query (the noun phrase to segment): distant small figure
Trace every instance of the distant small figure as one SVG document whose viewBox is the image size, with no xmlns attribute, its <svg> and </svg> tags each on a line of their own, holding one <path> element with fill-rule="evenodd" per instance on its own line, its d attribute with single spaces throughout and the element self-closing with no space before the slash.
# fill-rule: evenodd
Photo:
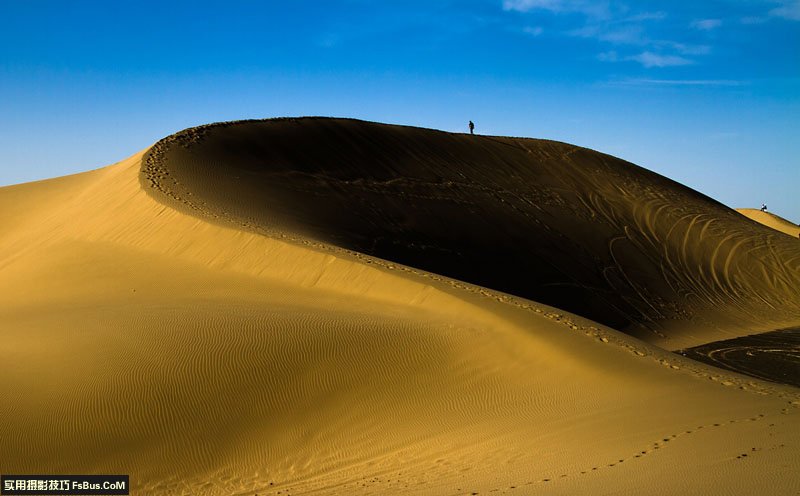
<svg viewBox="0 0 800 496">
<path fill-rule="evenodd" d="M 766 212 L 767 208 L 767 205 L 763 203 L 762 204 L 762 205 L 760 209 L 760 211 L 765 212 Z"/>
<path fill-rule="evenodd" d="M 470 134 L 474 134 L 474 130 L 475 126 L 473 122 L 470 120 L 468 125 L 470 133 Z"/>
</svg>

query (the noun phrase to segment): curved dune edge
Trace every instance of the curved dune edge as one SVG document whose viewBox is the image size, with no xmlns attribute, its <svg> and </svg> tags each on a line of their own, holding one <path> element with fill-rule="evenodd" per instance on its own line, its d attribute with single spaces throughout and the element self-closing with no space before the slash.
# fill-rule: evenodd
<svg viewBox="0 0 800 496">
<path fill-rule="evenodd" d="M 797 225 L 777 215 L 757 209 L 740 208 L 735 210 L 752 220 L 775 230 L 786 234 L 794 238 L 798 238 L 800 235 L 800 226 Z"/>
<path fill-rule="evenodd" d="M 673 181 L 613 157 L 566 144 L 542 140 L 464 135 L 345 119 L 303 118 L 221 123 L 185 130 L 158 142 L 146 156 L 141 178 L 143 187 L 158 200 L 187 213 L 222 224 L 323 247 L 364 254 L 538 301 L 578 314 L 671 350 L 800 324 L 800 305 L 795 288 L 800 287 L 800 248 L 795 242 L 743 219 L 731 209 Z"/>
<path fill-rule="evenodd" d="M 0 378 L 0 471 L 4 473 L 130 473 L 134 494 L 458 494 L 496 490 L 524 494 L 597 494 L 622 492 L 731 494 L 769 488 L 777 493 L 797 490 L 800 449 L 797 390 L 718 371 L 662 351 L 613 330 L 556 309 L 394 266 L 381 265 L 347 253 L 337 254 L 207 222 L 156 201 L 138 185 L 142 153 L 111 167 L 70 177 L 0 189 L 0 261 L 3 374 Z"/>
</svg>

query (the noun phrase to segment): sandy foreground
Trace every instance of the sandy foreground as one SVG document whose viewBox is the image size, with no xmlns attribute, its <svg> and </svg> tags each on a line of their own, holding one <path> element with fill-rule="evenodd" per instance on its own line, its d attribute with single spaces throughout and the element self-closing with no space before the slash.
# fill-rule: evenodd
<svg viewBox="0 0 800 496">
<path fill-rule="evenodd" d="M 651 184 L 649 174 L 615 164 L 610 171 L 593 165 L 586 190 L 608 189 L 607 201 L 595 199 L 598 246 L 630 245 L 612 253 L 636 266 L 626 286 L 641 289 L 621 295 L 635 307 L 649 298 L 644 281 L 657 280 L 651 265 L 664 267 L 665 283 L 649 285 L 667 305 L 687 304 L 653 326 L 646 318 L 626 320 L 623 330 L 511 293 L 521 283 L 506 274 L 504 292 L 369 254 L 364 238 L 425 233 L 414 250 L 396 251 L 403 261 L 436 239 L 432 233 L 442 226 L 421 223 L 413 212 L 431 216 L 437 200 L 397 163 L 378 164 L 396 177 L 380 180 L 413 183 L 404 197 L 383 192 L 360 193 L 369 180 L 370 142 L 406 148 L 409 162 L 430 160 L 429 140 L 458 160 L 466 177 L 457 191 L 450 191 L 454 207 L 440 214 L 451 224 L 458 212 L 497 212 L 485 197 L 519 211 L 518 203 L 503 195 L 473 193 L 477 182 L 463 158 L 470 153 L 446 141 L 469 138 L 438 132 L 434 138 L 407 127 L 386 135 L 354 122 L 322 121 L 322 130 L 305 128 L 307 121 L 271 122 L 280 128 L 223 126 L 216 136 L 208 130 L 183 134 L 102 170 L 0 189 L 0 473 L 122 473 L 131 475 L 132 494 L 798 494 L 800 492 L 800 390 L 712 368 L 664 350 L 800 323 L 797 288 L 800 242 L 741 218 L 698 194 L 699 218 L 669 217 L 671 198 L 689 193 L 663 177 Z M 504 139 L 483 144 L 485 154 L 521 171 L 526 159 L 538 163 L 540 151 L 561 160 L 566 179 L 559 190 L 562 198 L 583 194 L 576 171 L 587 161 L 570 163 L 554 153 L 563 143 L 536 148 L 531 141 L 503 156 Z M 538 202 L 539 230 L 497 229 L 471 235 L 497 241 L 587 236 L 570 216 Z M 337 161 L 357 164 L 322 178 L 310 159 L 292 155 L 295 136 L 335 135 L 335 142 L 361 150 L 361 159 L 349 148 Z M 634 183 L 661 194 L 662 203 L 644 199 L 628 210 L 609 192 Z M 287 150 L 268 158 L 226 140 L 262 143 L 264 134 L 279 129 Z M 506 259 L 497 269 L 547 276 L 549 284 L 569 270 L 537 272 L 535 259 Z M 755 287 L 772 316 L 766 324 L 744 289 Z M 256 192 L 271 178 L 296 178 L 259 200 Z M 368 213 L 356 221 L 333 210 L 361 202 Z M 594 278 L 576 282 L 577 292 L 559 291 L 558 301 L 588 293 Z M 699 260 L 697 268 L 659 262 L 684 252 L 684 261 Z M 684 293 L 673 272 L 683 270 L 696 291 Z M 660 223 L 681 230 L 674 243 Z M 726 327 L 725 314 L 742 317 L 738 326 Z M 240 191 L 225 201 L 213 191 Z M 202 154 L 213 167 L 192 160 L 192 154 Z M 585 253 L 571 252 L 564 259 L 582 261 Z M 459 260 L 474 260 L 477 254 L 452 254 Z M 631 210 L 643 221 L 638 225 L 627 220 Z M 464 240 L 470 250 L 488 242 Z M 409 213 L 403 220 L 395 217 L 405 204 Z M 252 164 L 280 164 L 280 171 Z M 608 253 L 589 254 L 603 263 Z M 573 250 L 574 242 L 562 242 L 562 250 Z M 500 180 L 489 176 L 481 184 L 495 184 Z M 440 239 L 445 247 L 459 236 Z"/>
</svg>

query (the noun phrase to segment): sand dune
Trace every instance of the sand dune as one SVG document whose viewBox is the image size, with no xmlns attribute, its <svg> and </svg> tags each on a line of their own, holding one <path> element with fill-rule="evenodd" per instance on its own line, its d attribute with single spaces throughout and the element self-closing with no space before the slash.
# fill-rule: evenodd
<svg viewBox="0 0 800 496">
<path fill-rule="evenodd" d="M 466 136 L 345 121 L 281 121 L 219 127 L 234 139 L 212 131 L 184 133 L 110 167 L 83 174 L 0 189 L 0 304 L 2 373 L 0 377 L 0 473 L 129 473 L 135 494 L 620 494 L 783 494 L 800 490 L 800 396 L 797 389 L 725 372 L 667 352 L 614 329 L 551 306 L 491 289 L 354 251 L 371 235 L 380 247 L 420 229 L 420 243 L 463 240 L 469 250 L 532 237 L 551 249 L 569 250 L 588 242 L 573 258 L 600 247 L 599 260 L 614 256 L 635 291 L 622 295 L 635 307 L 646 283 L 658 280 L 645 263 L 627 269 L 645 240 L 667 244 L 647 256 L 664 261 L 666 275 L 694 259 L 697 270 L 679 280 L 711 285 L 700 294 L 679 293 L 692 303 L 685 312 L 704 312 L 715 298 L 728 303 L 735 316 L 747 314 L 749 299 L 719 288 L 758 288 L 775 313 L 767 322 L 788 320 L 796 300 L 778 290 L 794 281 L 797 263 L 782 236 L 755 225 L 696 193 L 610 157 L 556 143 L 481 137 L 476 149 Z M 530 205 L 531 231 L 502 216 L 472 219 L 474 234 L 446 234 L 460 228 L 456 212 L 510 215 L 528 197 L 509 194 L 511 186 L 534 189 L 524 171 L 534 166 L 546 171 L 536 178 L 562 210 L 595 212 L 595 218 L 571 221 L 547 201 Z M 693 325 L 692 340 L 663 323 L 656 328 L 675 342 L 701 341 L 719 333 L 723 320 L 713 313 L 673 319 Z M 517 259 L 519 278 L 563 274 L 564 268 L 536 269 L 547 254 L 527 243 L 530 255 Z M 397 154 L 410 140 L 417 144 L 401 156 L 424 164 L 414 177 L 395 160 L 376 161 L 378 147 Z M 517 180 L 501 183 L 510 170 L 487 173 L 484 192 L 476 175 L 481 157 L 516 171 Z M 327 137 L 347 149 L 320 166 Z M 453 175 L 466 175 L 458 185 L 447 185 L 445 157 L 453 158 Z M 622 209 L 623 200 L 648 193 L 640 208 Z M 609 243 L 610 225 L 631 236 Z M 597 224 L 597 241 L 576 231 Z M 594 177 L 581 196 L 568 188 Z M 735 329 L 759 327 L 758 313 Z M 659 226 L 674 218 L 680 237 Z M 492 256 L 519 256 L 516 249 L 491 251 Z M 475 260 L 477 253 L 447 253 L 464 261 Z M 556 186 L 556 163 L 565 170 L 563 184 Z M 446 202 L 431 198 L 438 186 L 446 191 Z M 497 260 L 494 269 L 512 269 L 511 260 Z M 588 295 L 593 278 L 574 285 Z M 403 220 L 397 206 L 415 206 Z M 444 202 L 443 216 L 425 221 Z M 615 178 L 601 190 L 603 174 Z M 289 182 L 270 186 L 269 176 Z M 346 162 L 350 175 L 334 168 Z M 520 281 L 506 273 L 498 281 Z M 319 145 L 304 142 L 306 131 Z M 261 152 L 280 149 L 273 158 Z"/>
<path fill-rule="evenodd" d="M 770 212 L 762 211 L 758 209 L 737 209 L 738 212 L 753 220 L 773 229 L 784 233 L 797 239 L 800 234 L 800 226 Z"/>
<path fill-rule="evenodd" d="M 540 140 L 462 135 L 349 120 L 319 119 L 291 119 L 220 124 L 188 130 L 161 141 L 148 156 L 142 184 L 160 200 L 194 215 L 266 233 L 288 231 L 310 239 L 546 303 L 594 320 L 666 348 L 676 349 L 800 324 L 800 248 L 797 243 L 743 219 L 736 212 L 699 193 L 649 171 L 607 155 L 566 144 Z"/>
</svg>

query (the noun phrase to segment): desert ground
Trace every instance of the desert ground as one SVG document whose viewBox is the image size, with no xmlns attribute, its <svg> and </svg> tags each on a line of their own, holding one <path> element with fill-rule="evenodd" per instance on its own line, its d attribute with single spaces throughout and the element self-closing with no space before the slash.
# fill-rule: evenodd
<svg viewBox="0 0 800 496">
<path fill-rule="evenodd" d="M 343 119 L 305 118 L 224 123 L 183 130 L 114 165 L 77 175 L 0 188 L 0 357 L 0 473 L 130 473 L 133 494 L 163 495 L 386 494 L 651 494 L 800 494 L 800 389 L 778 376 L 761 374 L 745 355 L 729 370 L 691 359 L 690 350 L 800 327 L 800 240 L 791 222 L 731 209 L 698 192 L 638 166 L 592 150 L 547 140 L 469 135 Z M 793 363 L 790 345 L 779 360 Z"/>
</svg>

